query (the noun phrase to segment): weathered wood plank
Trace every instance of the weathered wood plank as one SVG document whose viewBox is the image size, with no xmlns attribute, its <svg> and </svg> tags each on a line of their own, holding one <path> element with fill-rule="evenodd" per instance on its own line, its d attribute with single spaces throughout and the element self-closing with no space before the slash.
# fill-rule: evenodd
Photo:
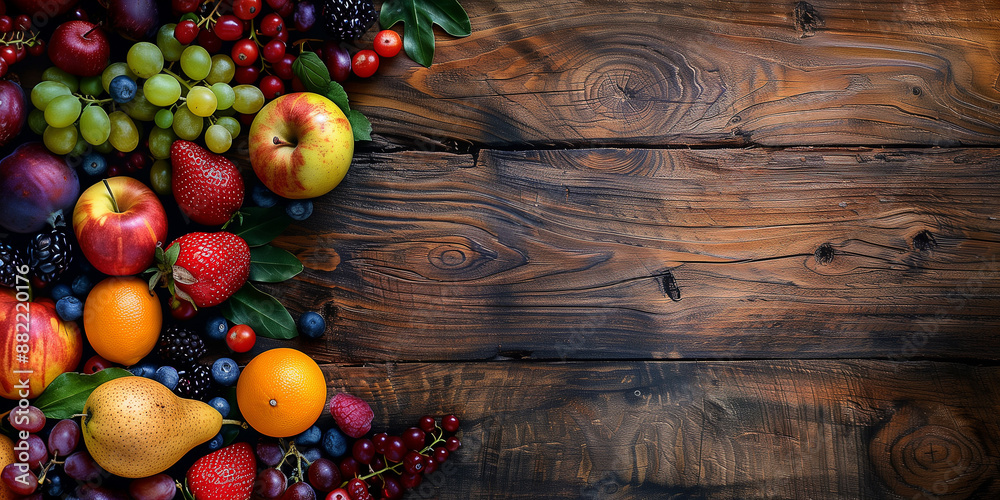
<svg viewBox="0 0 1000 500">
<path fill-rule="evenodd" d="M 765 150 L 591 150 L 518 152 L 484 151 L 478 158 L 440 153 L 403 153 L 360 156 L 343 184 L 319 202 L 308 226 L 296 227 L 276 243 L 301 257 L 307 270 L 291 283 L 271 288 L 293 311 L 323 310 L 330 326 L 325 341 L 305 343 L 310 352 L 325 361 L 472 359 L 501 357 L 654 359 L 677 358 L 909 357 L 999 359 L 1000 343 L 986 342 L 1000 327 L 1000 205 L 996 176 L 1000 149 L 822 149 Z"/>
<path fill-rule="evenodd" d="M 377 79 L 352 82 L 348 87 L 352 103 L 369 115 L 381 140 L 424 148 L 446 148 L 584 145 L 753 144 L 773 145 L 1000 144 L 1000 30 L 998 1 L 839 1 L 791 2 L 714 0 L 701 2 L 622 1 L 554 2 L 529 0 L 518 2 L 468 2 L 473 35 L 459 40 L 439 33 L 434 65 L 426 69 L 402 57 L 382 62 Z"/>
<path fill-rule="evenodd" d="M 954 500 L 1000 496 L 1000 428 L 995 417 L 1000 401 L 1000 368 L 936 362 L 823 361 L 663 362 L 602 362 L 552 363 L 511 361 L 502 363 L 412 363 L 359 367 L 324 366 L 331 390 L 346 390 L 373 402 L 376 415 L 374 429 L 400 432 L 422 415 L 454 413 L 461 417 L 463 446 L 446 467 L 406 498 L 473 499 L 580 498 L 597 499 L 672 498 L 737 499 L 768 498 Z"/>
</svg>

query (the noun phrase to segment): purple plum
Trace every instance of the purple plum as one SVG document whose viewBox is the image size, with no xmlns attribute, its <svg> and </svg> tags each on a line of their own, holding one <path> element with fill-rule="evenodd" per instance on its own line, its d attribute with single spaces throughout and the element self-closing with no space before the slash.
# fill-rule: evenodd
<svg viewBox="0 0 1000 500">
<path fill-rule="evenodd" d="M 61 156 L 52 153 L 39 141 L 25 143 L 18 147 L 9 155 L 0 161 L 0 226 L 11 232 L 26 233 L 36 232 L 44 228 L 48 220 L 56 213 L 61 210 L 68 222 L 73 207 L 80 193 L 80 183 L 75 171 L 69 167 Z"/>
</svg>

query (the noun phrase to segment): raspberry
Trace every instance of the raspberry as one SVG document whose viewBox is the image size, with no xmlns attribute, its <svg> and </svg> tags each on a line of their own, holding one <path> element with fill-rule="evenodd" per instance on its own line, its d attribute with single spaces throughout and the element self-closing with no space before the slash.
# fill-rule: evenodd
<svg viewBox="0 0 1000 500">
<path fill-rule="evenodd" d="M 353 438 L 360 438 L 370 431 L 374 414 L 369 404 L 357 397 L 346 393 L 338 393 L 330 400 L 329 409 L 337 424 L 344 433 Z"/>
</svg>

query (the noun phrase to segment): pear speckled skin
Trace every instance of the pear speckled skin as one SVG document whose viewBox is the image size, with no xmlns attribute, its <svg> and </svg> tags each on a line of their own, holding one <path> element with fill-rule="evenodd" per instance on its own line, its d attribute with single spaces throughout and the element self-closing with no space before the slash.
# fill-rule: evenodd
<svg viewBox="0 0 1000 500">
<path fill-rule="evenodd" d="M 129 376 L 111 380 L 100 385 L 89 396 L 84 406 L 81 428 L 87 450 L 98 464 L 110 473 L 128 478 L 144 477 L 163 472 L 194 447 L 213 438 L 221 430 L 222 416 L 218 411 L 204 402 L 180 398 L 160 383 L 143 377 Z"/>
</svg>

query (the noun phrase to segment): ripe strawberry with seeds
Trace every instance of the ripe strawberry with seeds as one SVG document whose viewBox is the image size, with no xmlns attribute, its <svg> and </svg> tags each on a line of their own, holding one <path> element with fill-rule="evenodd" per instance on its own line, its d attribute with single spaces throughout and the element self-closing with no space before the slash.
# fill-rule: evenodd
<svg viewBox="0 0 1000 500">
<path fill-rule="evenodd" d="M 256 460 L 251 446 L 244 442 L 238 442 L 197 459 L 186 473 L 186 486 L 196 500 L 247 500 L 251 498 L 256 474 Z"/>
<path fill-rule="evenodd" d="M 176 200 L 183 213 L 195 222 L 207 225 L 220 225 L 228 222 L 242 204 L 245 192 L 243 181 L 235 164 L 223 156 L 215 154 L 190 141 L 182 140 L 174 140 L 170 150 L 170 159 L 172 170 L 171 188 Z"/>
<path fill-rule="evenodd" d="M 249 276 L 250 258 L 249 246 L 242 238 L 232 233 L 222 231 L 213 233 L 201 232 L 188 233 L 176 239 L 163 251 L 157 251 L 158 266 L 156 272 L 150 280 L 150 287 L 155 286 L 157 281 L 164 280 L 171 294 L 188 301 L 199 307 L 208 307 L 220 304 L 243 286 Z"/>
</svg>

